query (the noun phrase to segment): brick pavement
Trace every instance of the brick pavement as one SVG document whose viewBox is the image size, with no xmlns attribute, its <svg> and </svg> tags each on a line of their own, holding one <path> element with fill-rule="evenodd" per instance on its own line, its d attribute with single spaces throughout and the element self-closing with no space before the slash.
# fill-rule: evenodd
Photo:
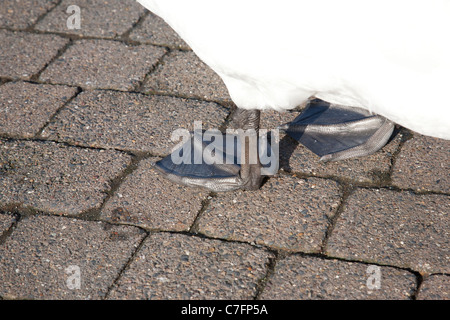
<svg viewBox="0 0 450 320">
<path fill-rule="evenodd" d="M 317 156 L 281 133 L 279 173 L 267 179 L 261 190 L 250 192 L 239 191 L 219 194 L 179 186 L 161 178 L 152 168 L 151 163 L 170 152 L 170 135 L 175 128 L 192 128 L 194 120 L 201 120 L 206 128 L 225 127 L 235 108 L 221 80 L 194 55 L 186 44 L 160 19 L 130 0 L 89 1 L 4 0 L 0 11 L 0 299 L 406 299 L 449 299 L 450 285 L 448 232 L 450 205 L 450 142 L 423 136 L 400 127 L 388 146 L 368 157 L 327 164 L 319 163 Z M 295 117 L 299 110 L 284 113 L 264 112 L 261 127 L 271 129 Z M 81 29 L 67 29 L 68 5 L 78 5 L 81 10 Z"/>
</svg>

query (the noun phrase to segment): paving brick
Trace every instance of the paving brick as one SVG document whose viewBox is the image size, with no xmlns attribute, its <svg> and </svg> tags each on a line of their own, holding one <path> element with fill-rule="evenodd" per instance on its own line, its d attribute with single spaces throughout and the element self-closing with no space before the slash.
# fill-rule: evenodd
<svg viewBox="0 0 450 320">
<path fill-rule="evenodd" d="M 76 94 L 76 88 L 64 86 L 34 84 L 25 82 L 10 82 L 0 86 L 0 134 L 5 134 L 11 137 L 22 137 L 27 138 L 35 136 L 44 125 L 49 121 L 51 116 L 68 100 Z"/>
<path fill-rule="evenodd" d="M 450 300 L 450 277 L 447 275 L 432 275 L 425 279 L 420 288 L 417 299 L 420 300 Z"/>
<path fill-rule="evenodd" d="M 184 128 L 193 131 L 194 121 L 202 121 L 203 128 L 218 128 L 223 122 L 228 113 L 226 109 L 214 103 L 196 101 L 170 97 L 158 96 L 151 96 L 140 94 L 103 91 L 82 92 L 67 106 L 63 109 L 43 133 L 44 137 L 88 146 L 150 152 L 156 155 L 168 155 L 177 143 L 171 141 L 171 133 L 178 128 Z"/>
<path fill-rule="evenodd" d="M 57 84 L 66 84 L 91 89 L 97 88 L 101 89 L 132 90 L 143 80 L 146 75 L 162 56 L 166 50 L 162 48 L 148 45 L 130 46 L 120 42 L 107 40 L 81 40 L 76 42 L 66 50 L 64 54 L 47 67 L 41 75 L 39 80 Z"/>
<path fill-rule="evenodd" d="M 35 23 L 39 17 L 55 6 L 58 1 L 56 0 L 2 0 L 2 4 L 0 7 L 0 28 L 22 29 L 26 29 Z"/>
<path fill-rule="evenodd" d="M 149 76 L 144 84 L 143 88 L 143 92 L 161 93 L 194 98 L 224 102 L 232 102 L 225 85 L 219 76 L 211 69 L 207 66 L 192 52 L 172 51 L 163 59 L 161 64 Z"/>
<path fill-rule="evenodd" d="M 144 43 L 162 46 L 166 46 L 175 49 L 179 49 L 190 50 L 190 48 L 178 35 L 165 21 L 157 16 L 150 12 L 145 18 L 142 23 L 138 26 L 130 33 L 129 38 L 136 41 Z"/>
<path fill-rule="evenodd" d="M 114 195 L 106 204 L 102 211 L 102 219 L 109 221 L 137 225 L 145 228 L 152 229 L 180 231 L 188 231 L 193 223 L 202 206 L 202 201 L 207 197 L 208 193 L 194 188 L 190 188 L 169 182 L 153 169 L 152 164 L 159 158 L 150 158 L 141 162 L 138 169 L 131 174 L 121 185 Z"/>
<path fill-rule="evenodd" d="M 370 299 L 410 299 L 416 289 L 416 278 L 412 273 L 394 268 L 335 260 L 326 260 L 314 257 L 305 257 L 294 255 L 279 261 L 276 265 L 274 274 L 268 282 L 262 294 L 261 299 L 289 300 L 294 299 L 305 300 L 309 299 L 316 300 L 328 300 L 335 299 L 339 300 Z"/>
<path fill-rule="evenodd" d="M 46 66 L 58 52 L 61 49 L 67 44 L 69 40 L 63 38 L 55 35 L 39 34 L 34 34 L 23 32 L 13 32 L 5 30 L 0 30 L 0 77 L 29 80 L 35 74 L 36 74 Z"/>
<path fill-rule="evenodd" d="M 328 242 L 327 254 L 331 256 L 403 267 L 424 273 L 449 272 L 449 251 L 448 232 L 450 205 L 449 197 L 444 195 L 417 195 L 407 192 L 399 192 L 387 190 L 369 190 L 359 189 L 351 195 L 336 223 L 335 227 Z"/>
<path fill-rule="evenodd" d="M 293 121 L 301 112 L 295 109 L 293 110 L 289 110 L 281 112 L 273 110 L 262 110 L 260 118 L 260 128 L 265 129 L 272 130 L 283 124 Z M 280 136 L 284 136 L 283 131 L 280 131 Z"/>
<path fill-rule="evenodd" d="M 238 191 L 221 194 L 214 198 L 199 219 L 198 226 L 199 232 L 208 236 L 230 240 L 244 241 L 292 251 L 319 252 L 329 223 L 329 219 L 333 216 L 340 201 L 340 193 L 336 182 L 312 178 L 307 180 L 286 176 L 270 178 L 257 192 L 250 192 Z"/>
<path fill-rule="evenodd" d="M 134 0 L 64 0 L 40 21 L 35 28 L 40 31 L 55 32 L 94 37 L 113 38 L 121 35 L 133 27 L 146 10 Z M 69 6 L 75 5 L 80 8 L 80 29 L 68 28 L 67 22 L 74 13 L 71 9 L 67 12 Z"/>
<path fill-rule="evenodd" d="M 139 251 L 135 259 L 121 277 L 109 296 L 112 299 L 250 299 L 255 295 L 258 282 L 265 274 L 269 255 L 265 250 L 254 248 L 248 245 L 237 243 L 231 243 L 179 234 L 159 233 L 150 236 Z"/>
<path fill-rule="evenodd" d="M 3 211 L 0 211 L 0 237 L 2 236 L 3 232 L 7 231 L 12 225 L 16 220 L 16 218 L 11 213 Z"/>
<path fill-rule="evenodd" d="M 413 138 L 407 141 L 402 147 L 401 151 L 398 155 L 393 169 L 392 176 L 393 184 L 401 188 L 410 189 L 414 189 L 422 191 L 437 191 L 450 193 L 450 141 L 415 134 Z"/>
<path fill-rule="evenodd" d="M 103 298 L 121 270 L 145 235 L 136 228 L 124 226 L 113 226 L 99 222 L 91 222 L 60 217 L 40 216 L 33 216 L 20 221 L 12 233 L 0 247 L 0 296 L 11 299 L 98 299 Z M 78 274 L 80 282 L 75 281 Z"/>
<path fill-rule="evenodd" d="M 130 162 L 130 157 L 119 152 L 108 150 L 95 150 L 70 147 L 51 142 L 19 141 L 6 141 L 0 140 L 0 183 L 2 187 L 0 191 L 0 205 L 19 204 L 24 207 L 29 207 L 57 214 L 75 215 L 92 208 L 98 208 L 102 203 L 110 186 L 110 180 L 122 172 Z"/>
</svg>

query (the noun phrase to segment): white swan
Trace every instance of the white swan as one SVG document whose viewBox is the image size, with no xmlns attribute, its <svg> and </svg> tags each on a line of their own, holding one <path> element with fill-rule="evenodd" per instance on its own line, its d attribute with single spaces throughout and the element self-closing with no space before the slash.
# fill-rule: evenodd
<svg viewBox="0 0 450 320">
<path fill-rule="evenodd" d="M 137 0 L 144 6 L 162 18 L 186 41 L 196 54 L 222 78 L 239 110 L 286 109 L 294 108 L 313 96 L 337 105 L 361 108 L 421 134 L 450 140 L 450 25 L 450 1 L 444 0 L 386 0 L 368 1 L 346 0 L 316 0 L 312 1 L 292 0 L 190 0 Z"/>
</svg>

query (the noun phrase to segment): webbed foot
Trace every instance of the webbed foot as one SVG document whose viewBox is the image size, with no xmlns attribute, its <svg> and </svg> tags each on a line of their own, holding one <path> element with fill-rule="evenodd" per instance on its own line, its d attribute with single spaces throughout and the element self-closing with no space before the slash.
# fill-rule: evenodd
<svg viewBox="0 0 450 320">
<path fill-rule="evenodd" d="M 200 187 L 211 191 L 218 192 L 230 191 L 239 189 L 248 190 L 258 190 L 264 177 L 261 173 L 262 165 L 258 162 L 253 164 L 247 163 L 240 164 L 236 156 L 236 152 L 239 147 L 236 140 L 233 140 L 233 145 L 226 147 L 221 150 L 214 150 L 214 156 L 220 155 L 222 159 L 208 157 L 209 152 L 204 152 L 209 145 L 208 143 L 197 141 L 193 135 L 191 140 L 187 142 L 180 148 L 172 152 L 172 154 L 155 163 L 155 168 L 166 178 L 176 183 L 192 187 Z M 177 158 L 181 154 L 183 159 Z M 202 155 L 197 158 L 196 155 Z M 186 154 L 181 153 L 186 152 Z"/>
<path fill-rule="evenodd" d="M 233 118 L 234 127 L 245 133 L 244 137 L 237 135 L 224 135 L 218 130 L 210 132 L 211 137 L 205 137 L 202 133 L 194 132 L 188 141 L 169 155 L 155 164 L 156 169 L 162 173 L 168 179 L 177 183 L 193 187 L 201 187 L 215 192 L 230 191 L 239 189 L 248 190 L 258 190 L 264 178 L 261 172 L 262 167 L 259 158 L 257 145 L 260 114 L 259 110 L 249 110 L 237 109 Z"/>
<path fill-rule="evenodd" d="M 298 141 L 320 157 L 320 161 L 334 161 L 369 155 L 381 149 L 388 141 L 391 136 L 394 129 L 394 123 L 383 117 L 378 115 L 372 115 L 366 110 L 358 108 L 331 105 L 324 101 L 315 98 L 296 119 L 290 123 L 280 126 L 279 128 Z"/>
</svg>

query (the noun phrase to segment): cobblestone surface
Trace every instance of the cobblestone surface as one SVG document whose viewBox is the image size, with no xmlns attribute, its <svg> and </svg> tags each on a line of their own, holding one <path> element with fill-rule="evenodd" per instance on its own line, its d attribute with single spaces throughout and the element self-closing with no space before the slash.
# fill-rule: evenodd
<svg viewBox="0 0 450 320">
<path fill-rule="evenodd" d="M 35 216 L 24 219 L 0 248 L 0 271 L 2 278 L 0 289 L 0 296 L 7 298 L 43 299 L 98 299 L 105 296 L 110 285 L 114 280 L 123 264 L 129 259 L 144 235 L 139 229 L 133 227 L 113 226 L 99 222 L 91 222 L 57 217 Z M 79 274 L 79 282 L 74 278 Z"/>
<path fill-rule="evenodd" d="M 130 164 L 130 156 L 115 151 L 95 150 L 70 147 L 52 142 L 22 141 L 8 141 L 0 140 L 0 175 L 2 186 L 0 190 L 0 205 L 14 204 L 24 208 L 32 208 L 56 214 L 67 214 L 74 215 L 93 208 L 99 208 L 106 196 L 105 192 L 110 189 L 110 181 Z"/>
<path fill-rule="evenodd" d="M 339 204 L 339 190 L 335 182 L 316 179 L 312 178 L 307 180 L 298 179 L 288 176 L 269 180 L 257 193 L 251 192 L 238 191 L 219 195 L 213 199 L 206 210 L 200 217 L 198 224 L 199 232 L 208 236 L 222 238 L 228 240 L 236 240 L 259 244 L 279 249 L 308 252 L 319 252 L 328 227 L 329 220 L 333 217 Z"/>
<path fill-rule="evenodd" d="M 65 103 L 77 93 L 77 88 L 57 85 L 42 85 L 23 82 L 10 82 L 0 87 L 0 134 L 12 137 L 17 137 L 30 138 L 34 136 L 39 132 L 55 113 Z"/>
<path fill-rule="evenodd" d="M 93 147 L 108 148 L 146 152 L 150 152 L 155 155 L 167 155 L 176 144 L 166 133 L 181 128 L 192 130 L 194 121 L 201 121 L 204 128 L 216 128 L 222 124 L 229 113 L 226 109 L 214 103 L 161 96 L 150 96 L 139 94 L 101 90 L 103 91 L 87 91 L 82 93 L 60 112 L 44 131 L 42 135 L 47 138 L 69 142 L 75 144 Z"/>
<path fill-rule="evenodd" d="M 99 88 L 104 89 L 127 90 L 133 90 L 139 82 L 143 80 L 146 73 L 149 72 L 165 52 L 165 49 L 148 45 L 130 46 L 121 42 L 105 40 L 81 40 L 75 42 L 67 51 L 52 64 L 41 74 L 40 79 L 42 81 L 53 83 L 61 83 L 90 89 Z"/>
<path fill-rule="evenodd" d="M 130 34 L 130 39 L 140 42 L 150 44 L 168 47 L 176 49 L 190 50 L 190 47 L 179 37 L 177 33 L 172 30 L 162 19 L 150 12 L 147 16 L 139 26 L 136 26 Z"/>
<path fill-rule="evenodd" d="M 146 10 L 134 0 L 102 0 L 98 1 L 88 0 L 64 0 L 48 14 L 36 25 L 35 29 L 42 31 L 73 34 L 85 37 L 90 37 L 113 38 L 118 37 L 133 27 Z M 67 28 L 67 21 L 71 22 L 70 17 L 74 15 L 75 11 L 69 9 L 70 6 L 78 6 L 80 9 L 80 24 L 79 28 Z"/>
<path fill-rule="evenodd" d="M 358 260 L 375 262 L 413 269 L 423 273 L 434 273 L 438 272 L 449 273 L 449 245 L 447 241 L 448 235 L 448 215 L 450 211 L 450 204 L 447 196 L 437 195 L 417 195 L 407 192 L 398 192 L 386 190 L 365 190 L 361 189 L 351 195 L 339 218 L 328 242 L 327 253 L 333 256 Z"/>
<path fill-rule="evenodd" d="M 0 77 L 29 80 L 33 75 L 37 75 L 58 53 L 58 51 L 68 44 L 69 40 L 55 35 L 47 34 L 37 34 L 22 32 L 13 32 L 0 29 L 0 43 L 2 44 L 0 48 Z"/>
<path fill-rule="evenodd" d="M 202 207 L 202 201 L 208 196 L 207 192 L 189 188 L 185 188 L 176 184 L 169 184 L 152 168 L 152 164 L 159 158 L 150 158 L 143 161 L 137 170 L 123 182 L 115 194 L 106 204 L 101 214 L 107 221 L 130 224 L 141 226 L 147 229 L 152 229 L 172 231 L 188 231 L 193 223 L 199 211 Z"/>
<path fill-rule="evenodd" d="M 432 275 L 423 282 L 420 289 L 418 296 L 419 300 L 450 300 L 450 277 L 443 275 Z"/>
<path fill-rule="evenodd" d="M 319 163 L 318 157 L 280 132 L 280 171 L 269 177 L 259 191 L 216 193 L 176 185 L 162 178 L 152 167 L 153 162 L 169 153 L 174 143 L 170 138 L 176 128 L 192 129 L 195 121 L 202 121 L 203 129 L 229 126 L 234 106 L 221 79 L 199 59 L 165 22 L 131 0 L 3 0 L 0 9 L 0 299 L 445 299 L 449 299 L 449 262 L 450 162 L 448 141 L 423 136 L 399 127 L 395 136 L 383 149 L 368 157 L 332 163 Z M 272 129 L 295 118 L 304 105 L 290 112 L 282 113 L 267 111 L 262 114 L 261 128 Z M 80 7 L 81 29 L 67 28 L 67 21 L 74 12 L 67 11 L 69 4 Z"/>
<path fill-rule="evenodd" d="M 395 164 L 392 175 L 393 184 L 402 188 L 410 188 L 422 191 L 434 191 L 450 193 L 450 141 L 442 140 L 416 135 L 406 142 Z"/>
<path fill-rule="evenodd" d="M 25 29 L 36 23 L 39 17 L 43 15 L 56 5 L 59 2 L 56 0 L 29 0 L 25 1 L 2 1 L 2 4 L 0 8 L 0 27 L 5 27 L 15 29 Z"/>
<path fill-rule="evenodd" d="M 210 240 L 179 234 L 160 233 L 150 236 L 141 249 L 139 254 L 125 273 L 112 293 L 110 298 L 121 299 L 242 299 L 249 299 L 255 295 L 258 281 L 265 275 L 265 269 L 270 254 L 264 250 L 258 249 L 246 244 L 236 243 L 229 243 L 216 240 Z"/>
<path fill-rule="evenodd" d="M 292 256 L 279 262 L 275 269 L 275 275 L 269 281 L 261 298 L 266 299 L 370 299 L 409 299 L 415 291 L 416 283 L 416 277 L 411 273 L 393 268 L 334 260 L 325 260 L 316 258 L 296 256 Z"/>
<path fill-rule="evenodd" d="M 218 75 L 201 61 L 193 52 L 189 52 L 173 51 L 165 57 L 157 69 L 148 78 L 144 84 L 143 90 L 146 92 L 169 94 L 174 94 L 185 97 L 191 97 L 222 102 L 230 102 L 231 100 L 225 85 Z"/>
<path fill-rule="evenodd" d="M 5 212 L 1 212 L 0 219 L 0 236 L 9 229 L 16 220 L 16 219 L 11 213 Z"/>
</svg>

